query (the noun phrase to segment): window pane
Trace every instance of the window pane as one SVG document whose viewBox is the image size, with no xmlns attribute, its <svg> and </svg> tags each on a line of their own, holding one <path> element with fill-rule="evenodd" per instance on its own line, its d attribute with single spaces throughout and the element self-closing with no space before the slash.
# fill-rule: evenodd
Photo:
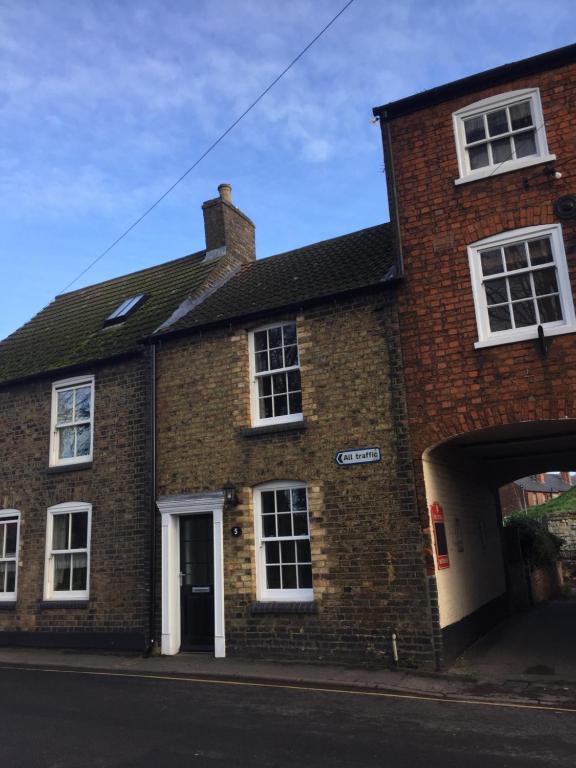
<svg viewBox="0 0 576 768">
<path fill-rule="evenodd" d="M 7 563 L 3 562 L 0 562 L 0 593 L 7 591 L 6 584 L 6 570 Z"/>
<path fill-rule="evenodd" d="M 293 366 L 298 364 L 298 353 L 297 346 L 290 346 L 285 348 L 285 366 L 288 367 Z"/>
<path fill-rule="evenodd" d="M 497 136 L 509 131 L 507 111 L 506 109 L 502 109 L 487 114 L 488 131 L 490 136 Z"/>
<path fill-rule="evenodd" d="M 4 548 L 6 532 L 6 526 L 2 524 L 0 524 L 0 557 L 4 557 Z"/>
<path fill-rule="evenodd" d="M 292 506 L 293 510 L 302 511 L 307 510 L 307 495 L 306 488 L 295 488 L 291 490 L 292 500 Z"/>
<path fill-rule="evenodd" d="M 304 535 L 308 535 L 308 518 L 307 513 L 296 513 L 293 515 L 294 535 L 297 536 Z"/>
<path fill-rule="evenodd" d="M 278 512 L 290 511 L 291 508 L 290 503 L 290 490 L 286 489 L 276 491 L 276 507 Z"/>
<path fill-rule="evenodd" d="M 272 537 L 276 537 L 276 518 L 274 514 L 269 515 L 263 515 L 263 535 L 265 538 Z"/>
<path fill-rule="evenodd" d="M 284 345 L 296 344 L 296 325 L 297 324 L 294 323 L 283 326 Z"/>
<path fill-rule="evenodd" d="M 91 428 L 89 424 L 87 424 L 76 427 L 76 456 L 88 456 L 90 453 L 90 448 Z"/>
<path fill-rule="evenodd" d="M 550 239 L 547 238 L 531 241 L 528 244 L 531 264 L 535 266 L 551 262 L 553 261 Z"/>
<path fill-rule="evenodd" d="M 312 578 L 311 565 L 299 565 L 298 567 L 298 571 L 299 589 L 305 589 L 312 588 Z"/>
<path fill-rule="evenodd" d="M 281 541 L 281 555 L 282 563 L 296 563 L 296 549 L 294 541 Z"/>
<path fill-rule="evenodd" d="M 488 309 L 489 322 L 491 331 L 494 332 L 510 329 L 512 326 L 509 307 L 505 305 L 503 306 L 495 307 Z"/>
<path fill-rule="evenodd" d="M 53 515 L 53 526 L 52 549 L 56 550 L 69 549 L 68 533 L 69 519 L 69 514 Z"/>
<path fill-rule="evenodd" d="M 271 370 L 285 367 L 284 366 L 283 361 L 282 347 L 277 349 L 270 350 L 270 368 Z"/>
<path fill-rule="evenodd" d="M 286 395 L 274 396 L 274 416 L 278 417 L 280 416 L 284 416 L 288 414 L 288 399 Z"/>
<path fill-rule="evenodd" d="M 532 297 L 532 288 L 529 273 L 524 273 L 509 278 L 509 283 L 511 299 L 514 300 L 525 298 Z"/>
<path fill-rule="evenodd" d="M 487 304 L 492 305 L 503 303 L 508 300 L 506 285 L 506 278 L 499 278 L 493 280 L 487 281 L 485 285 Z"/>
<path fill-rule="evenodd" d="M 273 414 L 272 403 L 272 397 L 268 398 L 264 398 L 260 400 L 259 406 L 260 418 L 271 418 Z"/>
<path fill-rule="evenodd" d="M 489 162 L 488 149 L 486 144 L 475 147 L 468 148 L 469 162 L 471 170 L 473 170 L 488 166 Z"/>
<path fill-rule="evenodd" d="M 298 413 L 302 413 L 302 398 L 301 393 L 293 393 L 289 395 L 289 408 L 290 414 Z"/>
<path fill-rule="evenodd" d="M 514 137 L 514 141 L 516 153 L 516 157 L 520 158 L 537 154 L 535 135 L 531 130 Z"/>
<path fill-rule="evenodd" d="M 78 420 L 88 419 L 90 416 L 91 390 L 91 386 L 81 387 L 76 390 L 76 396 L 75 419 Z"/>
<path fill-rule="evenodd" d="M 254 334 L 255 351 L 260 351 L 267 349 L 267 331 L 259 331 Z"/>
<path fill-rule="evenodd" d="M 530 103 L 530 101 L 525 101 L 510 107 L 510 117 L 512 130 L 517 130 L 533 125 Z"/>
<path fill-rule="evenodd" d="M 487 276 L 503 272 L 503 267 L 502 252 L 500 248 L 481 252 L 481 260 L 482 272 L 484 276 Z"/>
<path fill-rule="evenodd" d="M 530 326 L 536 324 L 536 319 L 534 302 L 531 299 L 530 301 L 520 302 L 513 305 L 514 320 L 516 328 Z"/>
<path fill-rule="evenodd" d="M 78 549 L 85 548 L 87 544 L 88 514 L 86 511 L 81 513 L 76 513 L 72 514 L 71 549 Z"/>
<path fill-rule="evenodd" d="M 72 555 L 72 590 L 85 590 L 87 585 L 87 555 L 85 553 Z"/>
<path fill-rule="evenodd" d="M 492 147 L 493 163 L 496 164 L 508 161 L 512 158 L 512 151 L 509 137 L 492 142 L 491 147 Z"/>
<path fill-rule="evenodd" d="M 6 569 L 6 592 L 15 592 L 16 568 L 16 563 L 13 561 L 5 563 Z"/>
<path fill-rule="evenodd" d="M 268 589 L 278 589 L 281 587 L 280 576 L 280 566 L 266 566 L 267 584 Z"/>
<path fill-rule="evenodd" d="M 17 527 L 17 522 L 5 524 L 5 556 L 9 557 L 16 555 Z M 3 549 L 1 545 L 1 534 L 0 536 L 0 556 L 2 553 Z"/>
<path fill-rule="evenodd" d="M 282 566 L 282 585 L 283 589 L 297 589 L 296 570 L 296 565 L 288 565 L 286 566 Z"/>
<path fill-rule="evenodd" d="M 543 295 L 558 292 L 558 288 L 556 276 L 556 271 L 554 267 L 538 270 L 533 273 L 534 277 L 535 290 L 537 295 Z"/>
<path fill-rule="evenodd" d="M 280 549 L 279 542 L 266 542 L 265 546 L 266 560 L 266 564 L 275 564 L 280 563 Z"/>
<path fill-rule="evenodd" d="M 517 243 L 505 247 L 504 249 L 506 265 L 508 271 L 526 268 L 528 265 L 526 250 L 526 243 Z"/>
<path fill-rule="evenodd" d="M 550 296 L 544 298 L 538 299 L 538 306 L 540 317 L 540 322 L 543 323 L 554 322 L 563 319 L 562 316 L 560 301 L 558 296 Z"/>
<path fill-rule="evenodd" d="M 272 380 L 270 376 L 263 376 L 258 378 L 258 391 L 259 397 L 270 396 L 272 393 Z"/>
<path fill-rule="evenodd" d="M 59 458 L 73 458 L 75 454 L 75 427 L 65 427 L 58 430 L 59 434 Z"/>
<path fill-rule="evenodd" d="M 277 519 L 278 523 L 278 536 L 284 537 L 285 536 L 292 536 L 292 515 L 288 513 L 289 514 L 284 514 L 278 515 Z"/>
<path fill-rule="evenodd" d="M 256 372 L 261 372 L 269 370 L 268 361 L 268 354 L 265 350 L 264 352 L 258 352 L 255 357 L 256 361 Z"/>
<path fill-rule="evenodd" d="M 71 555 L 64 554 L 54 555 L 54 591 L 70 591 L 71 560 Z"/>
<path fill-rule="evenodd" d="M 278 374 L 274 374 L 272 377 L 274 394 L 285 393 L 287 388 L 286 385 L 286 374 L 282 373 Z"/>
<path fill-rule="evenodd" d="M 269 344 L 270 348 L 275 347 L 282 347 L 282 326 L 273 328 L 268 330 L 269 338 Z"/>
<path fill-rule="evenodd" d="M 266 491 L 261 493 L 262 509 L 263 513 L 271 513 L 275 512 L 274 491 Z"/>
<path fill-rule="evenodd" d="M 73 390 L 69 390 L 59 391 L 57 398 L 57 419 L 58 423 L 68 423 L 73 421 Z"/>
<path fill-rule="evenodd" d="M 311 561 L 311 557 L 310 542 L 307 540 L 297 541 L 297 561 L 301 563 L 306 563 Z"/>
<path fill-rule="evenodd" d="M 294 370 L 287 373 L 286 376 L 287 376 L 288 390 L 292 392 L 295 391 L 300 391 L 301 387 L 301 378 L 299 370 Z"/>
<path fill-rule="evenodd" d="M 465 120 L 464 124 L 466 139 L 466 143 L 472 143 L 486 138 L 483 115 L 472 117 Z"/>
</svg>

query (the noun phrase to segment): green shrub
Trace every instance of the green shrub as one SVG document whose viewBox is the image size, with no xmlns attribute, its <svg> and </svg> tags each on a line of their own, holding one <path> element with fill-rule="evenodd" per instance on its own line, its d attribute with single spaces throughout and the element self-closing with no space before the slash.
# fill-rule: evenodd
<svg viewBox="0 0 576 768">
<path fill-rule="evenodd" d="M 547 530 L 546 524 L 543 520 L 518 513 L 506 518 L 506 527 L 517 529 L 523 555 L 532 567 L 544 566 L 553 563 L 559 559 L 559 555 L 563 540 Z"/>
</svg>

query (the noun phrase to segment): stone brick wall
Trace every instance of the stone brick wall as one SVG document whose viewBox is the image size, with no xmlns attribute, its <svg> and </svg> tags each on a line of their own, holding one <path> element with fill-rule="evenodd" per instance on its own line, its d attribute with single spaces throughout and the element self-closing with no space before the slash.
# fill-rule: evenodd
<svg viewBox="0 0 576 768">
<path fill-rule="evenodd" d="M 52 383 L 67 377 L 59 375 L 0 389 L 0 422 L 2 429 L 0 444 L 0 508 L 17 508 L 21 514 L 17 604 L 13 608 L 0 610 L 0 644 L 13 644 L 144 648 L 147 641 L 150 575 L 149 564 L 150 479 L 147 471 L 149 374 L 145 357 L 83 371 L 95 375 L 94 454 L 92 468 L 71 470 L 55 474 L 48 472 Z M 48 507 L 71 500 L 92 503 L 92 519 L 90 565 L 90 594 L 87 607 L 43 607 L 47 511 Z"/>
<path fill-rule="evenodd" d="M 266 323 L 296 319 L 299 337 L 303 395 L 304 430 L 269 432 L 251 430 L 248 334 L 256 326 L 245 324 L 161 343 L 157 356 L 157 402 L 158 492 L 160 496 L 220 489 L 229 480 L 239 488 L 239 506 L 225 509 L 224 544 L 226 639 L 228 653 L 271 657 L 344 660 L 353 663 L 388 663 L 391 634 L 396 630 L 401 664 L 433 665 L 430 614 L 406 436 L 400 358 L 396 345 L 397 321 L 391 297 L 385 293 L 322 305 L 293 314 L 271 317 Z M 308 483 L 315 613 L 257 612 L 253 488 L 263 482 L 292 479 Z M 339 449 L 379 445 L 382 452 L 382 462 L 343 468 L 336 465 L 334 456 Z M 235 539 L 229 532 L 232 526 L 241 525 L 244 535 Z"/>
</svg>

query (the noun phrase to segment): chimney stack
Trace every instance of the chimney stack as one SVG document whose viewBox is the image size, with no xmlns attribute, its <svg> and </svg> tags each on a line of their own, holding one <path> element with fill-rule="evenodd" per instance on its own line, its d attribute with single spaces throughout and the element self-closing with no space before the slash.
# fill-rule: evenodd
<svg viewBox="0 0 576 768">
<path fill-rule="evenodd" d="M 231 189 L 230 184 L 223 183 L 218 186 L 219 197 L 204 202 L 202 206 L 204 220 L 206 247 L 206 257 L 207 261 L 226 255 L 241 264 L 248 263 L 255 260 L 255 228 L 253 223 L 245 214 L 232 204 Z"/>
</svg>

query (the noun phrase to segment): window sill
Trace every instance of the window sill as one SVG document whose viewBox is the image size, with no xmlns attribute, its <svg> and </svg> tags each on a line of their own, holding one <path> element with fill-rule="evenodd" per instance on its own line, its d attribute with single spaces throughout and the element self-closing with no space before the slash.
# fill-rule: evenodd
<svg viewBox="0 0 576 768">
<path fill-rule="evenodd" d="M 58 465 L 52 466 L 47 469 L 47 474 L 59 474 L 69 472 L 91 469 L 93 465 L 93 461 L 88 461 L 84 462 L 80 462 L 75 464 Z"/>
<path fill-rule="evenodd" d="M 79 609 L 87 608 L 89 605 L 89 599 L 79 599 L 75 600 L 46 600 L 40 601 L 38 605 L 41 610 L 48 609 L 60 609 L 64 608 Z"/>
<path fill-rule="evenodd" d="M 508 336 L 477 341 L 474 345 L 475 349 L 481 349 L 490 347 L 516 343 L 526 341 L 533 341 L 538 339 L 538 333 L 536 329 L 529 330 L 531 331 L 512 336 Z M 563 326 L 546 329 L 544 327 L 544 339 L 560 335 L 576 333 L 576 325 L 563 325 Z"/>
<path fill-rule="evenodd" d="M 0 600 L 0 611 L 3 611 L 12 610 L 16 608 L 17 602 L 16 600 Z"/>
<path fill-rule="evenodd" d="M 318 611 L 317 605 L 314 601 L 304 602 L 292 602 L 273 601 L 269 602 L 255 602 L 250 605 L 249 610 L 251 615 L 272 614 L 316 614 Z"/>
<path fill-rule="evenodd" d="M 509 163 L 505 163 L 500 166 L 489 167 L 480 171 L 473 172 L 466 176 L 456 179 L 453 184 L 457 186 L 498 175 L 518 170 L 536 165 L 550 163 L 556 161 L 556 155 L 552 154 L 548 155 L 531 157 Z"/>
<path fill-rule="evenodd" d="M 240 429 L 240 436 L 249 438 L 272 434 L 287 432 L 294 432 L 305 431 L 307 428 L 307 423 L 303 420 L 297 420 L 299 421 L 287 422 Z"/>
</svg>

